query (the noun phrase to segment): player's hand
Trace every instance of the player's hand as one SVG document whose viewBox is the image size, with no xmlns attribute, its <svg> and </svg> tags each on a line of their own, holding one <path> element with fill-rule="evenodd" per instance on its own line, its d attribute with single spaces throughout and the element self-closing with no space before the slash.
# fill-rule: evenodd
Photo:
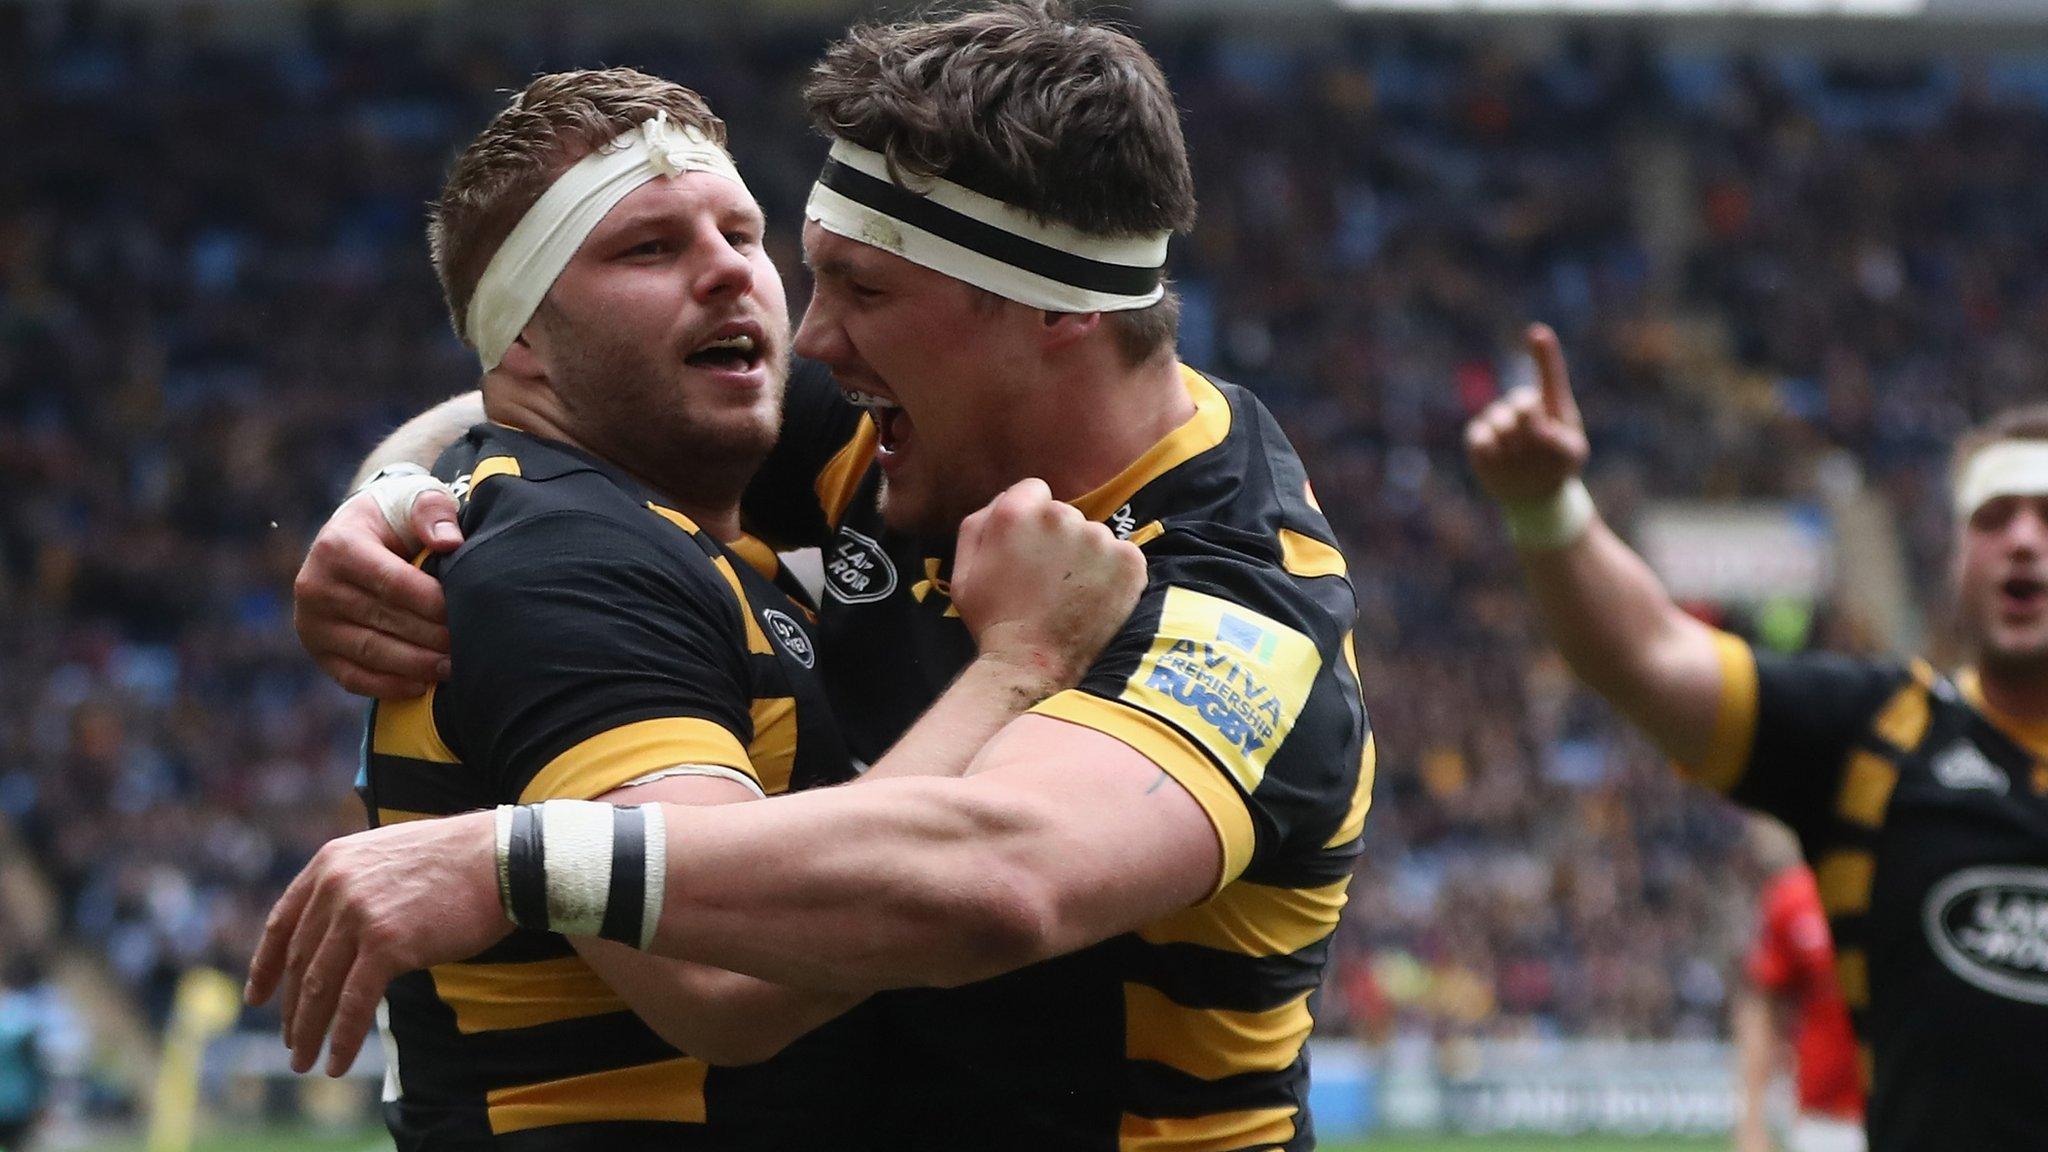
<svg viewBox="0 0 2048 1152">
<path fill-rule="evenodd" d="M 423 546 L 436 552 L 450 552 L 462 543 L 454 500 L 443 487 L 435 486 L 411 494 L 402 522 L 395 527 L 372 490 L 359 493 L 343 503 L 318 534 L 294 583 L 294 626 L 302 643 L 321 669 L 351 693 L 390 699 L 418 697 L 447 675 L 450 644 L 443 591 L 438 581 L 408 562 Z"/>
<path fill-rule="evenodd" d="M 1466 446 L 1471 465 L 1487 495 L 1505 506 L 1531 504 L 1550 499 L 1584 468 L 1590 449 L 1556 334 L 1546 325 L 1535 324 L 1526 331 L 1526 347 L 1538 370 L 1540 385 L 1517 389 L 1496 400 L 1471 420 L 1466 429 Z"/>
<path fill-rule="evenodd" d="M 1020 664 L 1046 676 L 1057 689 L 1074 685 L 1129 616 L 1146 584 L 1143 553 L 1070 505 L 1054 500 L 1045 482 L 1033 479 L 1017 483 L 961 525 L 950 593 L 982 656 Z"/>
<path fill-rule="evenodd" d="M 376 1009 L 390 981 L 403 973 L 471 957 L 509 934 L 513 926 L 502 911 L 496 878 L 494 813 L 487 811 L 382 827 L 329 841 L 292 883 L 271 911 L 244 990 L 247 1003 L 260 1006 L 282 986 L 281 1012 L 293 1070 L 304 1073 L 314 1065 L 323 1041 L 331 1037 L 326 1074 L 338 1077 L 350 1067 L 375 1020 Z"/>
</svg>

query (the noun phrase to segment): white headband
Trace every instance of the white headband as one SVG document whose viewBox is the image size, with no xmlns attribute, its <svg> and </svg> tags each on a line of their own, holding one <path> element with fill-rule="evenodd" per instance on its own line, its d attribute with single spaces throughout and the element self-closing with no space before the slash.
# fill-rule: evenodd
<svg viewBox="0 0 2048 1152">
<path fill-rule="evenodd" d="M 550 186 L 514 227 L 481 276 L 467 309 L 467 329 L 486 371 L 495 368 L 587 236 L 624 197 L 654 178 L 692 172 L 711 172 L 746 187 L 729 155 L 697 128 L 672 125 L 664 111 L 580 159 Z"/>
<path fill-rule="evenodd" d="M 895 182 L 883 155 L 841 139 L 835 141 L 806 208 L 807 217 L 834 234 L 887 250 L 907 260 L 1033 308 L 1074 313 L 1134 310 L 1151 306 L 1164 296 L 1163 273 L 1170 233 L 1130 238 L 1109 238 L 1038 219 L 1018 208 L 939 177 L 920 179 L 918 189 Z"/>
<path fill-rule="evenodd" d="M 1957 484 L 1954 495 L 1956 516 L 1966 519 L 1992 500 L 2008 496 L 2048 495 L 2048 442 L 2005 440 L 1988 445 L 1972 456 Z"/>
</svg>

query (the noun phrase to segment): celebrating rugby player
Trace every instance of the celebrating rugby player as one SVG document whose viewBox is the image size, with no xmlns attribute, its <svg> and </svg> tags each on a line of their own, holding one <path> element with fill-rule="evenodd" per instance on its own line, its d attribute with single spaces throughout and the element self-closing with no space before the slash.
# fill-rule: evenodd
<svg viewBox="0 0 2048 1152">
<path fill-rule="evenodd" d="M 1966 438 L 1955 451 L 1953 606 L 1974 662 L 1951 677 L 1923 663 L 1876 662 L 1823 654 L 1789 657 L 1759 650 L 1680 611 L 1647 565 L 1601 520 L 1579 476 L 1590 450 L 1555 334 L 1539 325 L 1527 337 L 1542 383 L 1498 400 L 1468 425 L 1468 452 L 1481 484 L 1502 506 L 1542 622 L 1573 670 L 1641 728 L 1695 780 L 1782 820 L 1801 838 L 1836 944 L 1835 974 L 1861 1044 L 1872 1152 L 1966 1149 L 2007 1152 L 2048 1147 L 2048 1064 L 2035 1047 L 2048 1031 L 2048 539 L 2048 407 L 2013 411 Z"/>
<path fill-rule="evenodd" d="M 818 665 L 855 756 L 877 759 L 973 656 L 952 533 L 962 518 L 1025 476 L 1145 550 L 1149 583 L 1134 614 L 1080 683 L 1006 726 L 960 778 L 889 779 L 712 811 L 670 807 L 663 826 L 561 843 L 545 810 L 518 807 L 376 830 L 329 844 L 279 904 L 251 975 L 256 995 L 295 982 L 294 1037 L 316 1043 L 340 1012 L 339 1041 L 350 1046 L 391 976 L 487 948 L 512 925 L 578 929 L 612 911 L 590 878 L 648 858 L 665 863 L 647 901 L 651 951 L 801 986 L 852 990 L 931 985 L 874 1000 L 894 1042 L 880 1095 L 896 1106 L 892 1148 L 1152 1149 L 1312 1148 L 1304 1041 L 1368 807 L 1373 758 L 1352 649 L 1354 593 L 1298 458 L 1254 397 L 1178 362 L 1175 301 L 1163 277 L 1168 236 L 1191 225 L 1195 206 L 1175 106 L 1156 65 L 1130 37 L 1028 4 L 947 19 L 857 30 L 829 50 L 806 92 L 814 123 L 831 139 L 803 236 L 817 285 L 796 343 L 860 402 L 792 387 L 779 446 L 745 501 L 750 524 L 777 545 L 824 544 L 827 573 Z M 336 515 L 301 582 L 302 634 L 328 667 L 422 679 L 441 654 L 401 636 L 390 615 L 435 613 L 432 583 L 391 554 L 405 549 L 367 496 Z M 430 420 L 409 442 L 444 442 L 467 418 Z M 405 589 L 372 608 L 361 588 Z"/>
</svg>

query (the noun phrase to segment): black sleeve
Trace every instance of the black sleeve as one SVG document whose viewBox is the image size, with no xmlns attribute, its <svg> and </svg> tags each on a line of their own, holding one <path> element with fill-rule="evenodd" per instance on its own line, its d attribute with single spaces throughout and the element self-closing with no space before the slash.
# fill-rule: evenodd
<svg viewBox="0 0 2048 1152">
<path fill-rule="evenodd" d="M 1730 795 L 1735 802 L 1778 816 L 1811 845 L 1839 791 L 1845 764 L 1852 749 L 1869 739 L 1875 717 L 1903 691 L 1922 691 L 1905 667 L 1825 653 L 1790 656 L 1756 650 L 1755 732 L 1746 766 Z"/>
<path fill-rule="evenodd" d="M 743 628 L 730 594 L 634 528 L 604 515 L 564 509 L 526 517 L 468 543 L 442 567 L 452 642 L 452 674 L 436 710 L 463 762 L 485 772 L 502 801 L 597 797 L 639 776 L 680 764 L 713 765 L 754 776 L 744 748 L 752 735 Z"/>
<path fill-rule="evenodd" d="M 849 447 L 866 423 L 862 410 L 847 402 L 838 384 L 823 364 L 798 358 L 794 363 L 785 396 L 780 438 L 742 497 L 742 513 L 747 531 L 782 551 L 828 543 L 846 502 L 837 495 L 865 473 L 869 462 Z"/>
</svg>

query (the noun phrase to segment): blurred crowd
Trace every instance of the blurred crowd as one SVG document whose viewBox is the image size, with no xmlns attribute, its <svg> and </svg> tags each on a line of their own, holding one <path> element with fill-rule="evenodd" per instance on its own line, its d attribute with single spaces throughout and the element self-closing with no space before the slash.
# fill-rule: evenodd
<svg viewBox="0 0 2048 1152">
<path fill-rule="evenodd" d="M 1329 1030 L 1367 1036 L 1714 1035 L 1746 917 L 1731 810 L 1687 787 L 1568 677 L 1534 634 L 1499 527 L 1461 464 L 1462 420 L 1525 374 L 1515 337 L 1535 317 L 1560 328 L 1595 444 L 1594 486 L 1614 521 L 1662 496 L 1813 499 L 1823 463 L 1847 455 L 1898 510 L 1918 587 L 1935 596 L 1946 529 L 1939 491 L 1944 446 L 1965 423 L 2034 389 L 2048 343 L 2048 59 L 1849 65 L 1818 54 L 1695 51 L 1603 35 L 1494 46 L 1406 26 L 1361 25 L 1296 46 L 1194 26 L 1147 31 L 1184 105 L 1204 209 L 1171 263 L 1186 304 L 1185 359 L 1257 389 L 1288 425 L 1344 542 L 1364 609 L 1357 643 L 1381 754 L 1375 809 L 1323 1013 Z M 616 43 L 564 17 L 483 37 L 407 24 L 366 30 L 322 8 L 258 36 L 184 8 L 172 16 L 0 4 L 0 485 L 0 813 L 56 887 L 65 933 L 90 944 L 159 1019 L 178 970 L 201 962 L 240 972 L 272 896 L 321 841 L 363 824 L 352 792 L 364 709 L 317 676 L 290 633 L 290 575 L 363 450 L 403 416 L 474 382 L 474 360 L 452 339 L 422 246 L 422 214 L 454 149 L 534 71 L 602 62 L 634 64 L 699 87 L 730 123 L 740 164 L 769 210 L 776 258 L 802 300 L 794 221 L 823 147 L 805 129 L 793 90 L 828 29 L 711 42 L 640 34 Z"/>
</svg>

